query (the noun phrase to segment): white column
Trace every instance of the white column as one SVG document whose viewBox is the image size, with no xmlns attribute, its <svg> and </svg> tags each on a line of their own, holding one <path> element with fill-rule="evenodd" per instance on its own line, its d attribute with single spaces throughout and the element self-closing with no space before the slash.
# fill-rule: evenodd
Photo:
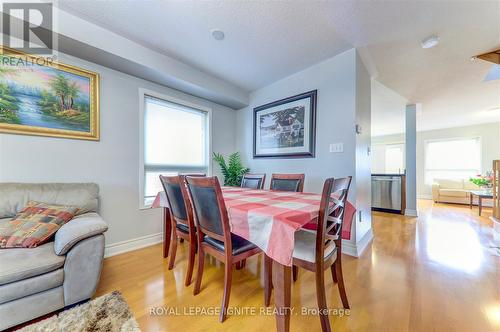
<svg viewBox="0 0 500 332">
<path fill-rule="evenodd" d="M 412 104 L 406 106 L 405 121 L 405 136 L 406 158 L 406 204 L 405 215 L 412 216 L 417 216 L 417 196 L 416 189 L 417 185 L 416 176 L 416 138 L 417 134 L 416 129 L 416 119 L 417 109 L 421 107 L 421 104 Z"/>
</svg>

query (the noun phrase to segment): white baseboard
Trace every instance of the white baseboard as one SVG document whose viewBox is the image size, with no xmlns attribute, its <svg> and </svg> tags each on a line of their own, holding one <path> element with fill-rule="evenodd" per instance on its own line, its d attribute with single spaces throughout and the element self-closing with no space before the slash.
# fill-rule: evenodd
<svg viewBox="0 0 500 332">
<path fill-rule="evenodd" d="M 418 213 L 417 210 L 411 209 L 405 209 L 405 215 L 407 216 L 418 217 Z"/>
<path fill-rule="evenodd" d="M 342 241 L 342 253 L 351 256 L 356 257 L 360 257 L 373 239 L 373 234 L 371 228 L 362 238 L 360 241 L 355 244 L 351 243 L 353 242 Z"/>
<path fill-rule="evenodd" d="M 105 253 L 104 257 L 109 257 L 123 253 L 139 249 L 146 247 L 163 242 L 163 233 L 156 233 L 124 241 L 118 242 L 112 244 L 106 245 L 105 249 Z"/>
<path fill-rule="evenodd" d="M 424 199 L 431 200 L 433 199 L 432 195 L 426 194 L 420 194 L 422 195 L 417 195 L 417 198 L 420 199 Z"/>
</svg>

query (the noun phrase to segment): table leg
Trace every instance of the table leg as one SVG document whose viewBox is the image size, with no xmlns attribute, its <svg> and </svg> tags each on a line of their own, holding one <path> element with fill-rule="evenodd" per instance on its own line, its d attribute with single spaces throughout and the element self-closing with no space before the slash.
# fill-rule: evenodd
<svg viewBox="0 0 500 332">
<path fill-rule="evenodd" d="M 474 196 L 471 192 L 470 195 L 470 209 L 472 209 L 473 205 L 473 196 Z"/>
<path fill-rule="evenodd" d="M 480 195 L 478 198 L 478 202 L 479 216 L 481 216 L 482 210 L 482 198 Z"/>
<path fill-rule="evenodd" d="M 164 207 L 163 210 L 164 233 L 163 236 L 163 256 L 164 258 L 168 257 L 170 245 L 171 238 L 172 228 L 170 217 L 170 213 L 168 208 Z"/>
<path fill-rule="evenodd" d="M 276 317 L 277 332 L 289 332 L 290 328 L 290 321 L 291 309 L 290 305 L 291 299 L 291 266 L 285 266 L 273 260 L 273 282 L 275 293 Z"/>
</svg>

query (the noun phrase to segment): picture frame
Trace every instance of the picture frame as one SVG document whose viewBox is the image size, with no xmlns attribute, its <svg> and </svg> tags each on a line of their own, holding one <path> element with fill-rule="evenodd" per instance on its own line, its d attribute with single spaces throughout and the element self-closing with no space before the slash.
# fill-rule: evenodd
<svg viewBox="0 0 500 332">
<path fill-rule="evenodd" d="M 317 90 L 313 90 L 279 100 L 254 108 L 253 131 L 253 158 L 315 158 L 316 120 Z"/>
<path fill-rule="evenodd" d="M 28 54 L 2 46 L 0 47 L 0 133 L 44 136 L 98 141 L 100 137 L 99 98 L 99 74 L 95 72 L 58 62 L 49 57 Z"/>
</svg>

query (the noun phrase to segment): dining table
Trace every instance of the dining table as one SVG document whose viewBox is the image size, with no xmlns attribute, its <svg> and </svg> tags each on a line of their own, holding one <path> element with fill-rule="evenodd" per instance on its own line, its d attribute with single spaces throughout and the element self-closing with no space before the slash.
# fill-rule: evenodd
<svg viewBox="0 0 500 332">
<path fill-rule="evenodd" d="M 313 193 L 279 191 L 255 189 L 236 187 L 222 187 L 222 193 L 227 210 L 232 233 L 242 237 L 258 246 L 273 261 L 272 276 L 274 290 L 276 326 L 278 332 L 289 331 L 290 327 L 291 303 L 291 275 L 295 233 L 304 227 L 309 229 L 313 227 L 318 218 L 321 199 L 321 195 Z M 164 235 L 163 256 L 168 257 L 172 228 L 167 198 L 164 192 L 159 192 L 152 204 L 152 208 L 163 208 Z M 342 235 L 342 239 L 350 239 L 352 222 L 355 211 L 354 206 L 347 201 Z"/>
</svg>

